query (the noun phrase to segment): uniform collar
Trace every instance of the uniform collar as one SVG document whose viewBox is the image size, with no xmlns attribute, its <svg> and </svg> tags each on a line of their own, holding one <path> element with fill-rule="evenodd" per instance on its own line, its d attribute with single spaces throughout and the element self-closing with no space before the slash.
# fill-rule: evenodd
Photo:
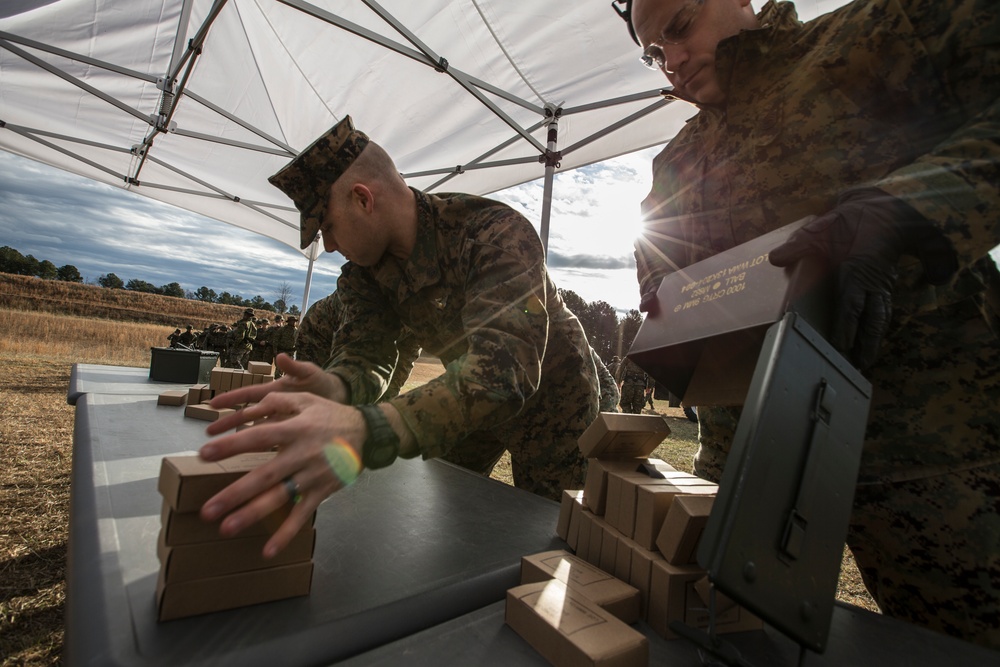
<svg viewBox="0 0 1000 667">
<path fill-rule="evenodd" d="M 414 195 L 417 214 L 417 232 L 412 252 L 405 262 L 387 254 L 372 270 L 377 282 L 396 291 L 400 303 L 429 285 L 436 284 L 440 278 L 440 270 L 438 258 L 437 224 L 438 214 L 435 204 L 437 198 L 410 187 Z"/>
</svg>

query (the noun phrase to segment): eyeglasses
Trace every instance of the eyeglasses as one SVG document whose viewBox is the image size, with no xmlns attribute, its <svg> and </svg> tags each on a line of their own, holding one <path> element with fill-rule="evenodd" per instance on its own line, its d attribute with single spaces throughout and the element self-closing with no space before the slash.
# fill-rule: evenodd
<svg viewBox="0 0 1000 667">
<path fill-rule="evenodd" d="M 659 70 L 664 68 L 666 64 L 666 58 L 660 44 L 676 45 L 682 43 L 688 36 L 704 4 L 704 0 L 688 0 L 673 17 L 670 22 L 662 31 L 656 43 L 652 44 L 644 50 L 640 60 L 648 68 Z M 633 0 L 615 0 L 612 4 L 612 8 L 626 22 L 630 35 L 636 44 L 640 44 L 634 29 L 631 13 Z M 622 4 L 624 8 L 617 6 Z"/>
</svg>

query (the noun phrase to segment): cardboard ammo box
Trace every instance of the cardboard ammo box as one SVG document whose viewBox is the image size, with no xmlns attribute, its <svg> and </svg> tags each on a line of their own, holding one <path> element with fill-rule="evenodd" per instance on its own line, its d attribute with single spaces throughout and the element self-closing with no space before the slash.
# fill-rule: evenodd
<svg viewBox="0 0 1000 667">
<path fill-rule="evenodd" d="M 574 505 L 578 505 L 582 500 L 584 491 L 580 490 L 564 490 L 561 496 L 560 511 L 556 529 L 557 535 L 565 541 L 568 541 L 569 529 Z"/>
<path fill-rule="evenodd" d="M 506 599 L 505 622 L 555 667 L 613 667 L 647 666 L 649 659 L 649 645 L 646 637 L 559 580 L 551 580 L 522 585 L 508 590 Z"/>
<path fill-rule="evenodd" d="M 223 417 L 235 412 L 235 410 L 230 408 L 214 408 L 204 403 L 192 405 L 188 404 L 185 408 L 185 417 L 208 421 L 215 421 Z"/>
<path fill-rule="evenodd" d="M 218 363 L 218 352 L 172 348 L 150 347 L 151 354 L 148 379 L 156 381 L 189 384 L 207 381 L 212 368 Z"/>
<path fill-rule="evenodd" d="M 605 515 L 606 508 L 608 476 L 609 472 L 633 472 L 637 470 L 637 460 L 602 460 L 593 458 L 588 460 L 588 465 L 584 491 L 585 504 L 590 511 L 600 516 Z"/>
<path fill-rule="evenodd" d="M 615 577 L 623 581 L 628 582 L 631 576 L 631 552 L 637 546 L 635 542 L 624 536 L 619 535 L 614 568 L 613 572 Z"/>
<path fill-rule="evenodd" d="M 593 525 L 594 515 L 586 509 L 581 509 L 579 516 L 579 523 L 577 545 L 575 551 L 576 555 L 586 561 L 590 563 L 590 535 Z"/>
<path fill-rule="evenodd" d="M 221 576 L 168 584 L 164 581 L 162 568 L 158 583 L 156 596 L 159 622 L 300 596 L 309 594 L 312 579 L 313 561 L 309 561 Z"/>
<path fill-rule="evenodd" d="M 187 398 L 187 402 L 189 405 L 193 405 L 205 402 L 211 400 L 212 396 L 212 391 L 208 384 L 196 384 L 189 388 Z"/>
<path fill-rule="evenodd" d="M 649 481 L 630 479 L 623 480 L 620 495 L 618 525 L 620 531 L 628 537 L 634 539 L 637 525 L 638 507 L 638 494 L 641 489 L 651 486 L 671 486 L 682 489 L 685 493 L 690 492 L 702 495 L 717 492 L 717 485 L 692 475 L 684 473 L 676 473 L 676 475 L 667 479 L 650 478 Z"/>
<path fill-rule="evenodd" d="M 668 562 L 675 565 L 692 563 L 695 559 L 695 550 L 709 517 L 715 497 L 711 496 L 677 495 L 672 501 L 656 541 L 657 548 Z"/>
<path fill-rule="evenodd" d="M 197 512 L 208 499 L 248 472 L 269 461 L 275 456 L 276 452 L 264 452 L 242 454 L 215 462 L 204 461 L 197 455 L 163 457 L 158 483 L 158 490 L 170 507 L 179 512 Z"/>
<path fill-rule="evenodd" d="M 238 573 L 311 560 L 314 548 L 316 531 L 312 527 L 298 532 L 285 548 L 271 559 L 265 559 L 261 553 L 270 535 L 239 536 L 228 539 L 175 546 L 166 546 L 164 535 L 161 529 L 157 553 L 161 566 L 162 578 L 166 584 L 170 584 Z"/>
<path fill-rule="evenodd" d="M 273 367 L 271 363 L 256 361 L 250 361 L 248 364 L 248 369 L 251 374 L 256 375 L 273 375 Z"/>
<path fill-rule="evenodd" d="M 797 311 L 820 332 L 828 331 L 832 320 L 830 283 L 825 278 L 826 269 L 821 262 L 800 261 L 790 268 L 773 267 L 768 260 L 769 252 L 781 244 L 809 219 L 803 219 L 672 273 L 664 278 L 657 291 L 658 312 L 644 319 L 627 356 L 687 405 L 743 405 L 767 330 L 788 311 Z"/>
<path fill-rule="evenodd" d="M 161 533 L 166 546 L 174 546 L 229 539 L 218 534 L 220 521 L 210 522 L 202 520 L 198 511 L 186 512 L 175 512 L 164 499 L 161 514 Z M 243 529 L 238 536 L 245 537 L 256 535 L 272 535 L 288 516 L 293 505 L 289 503 L 279 508 L 263 519 Z M 315 511 L 309 525 L 313 526 L 315 519 Z"/>
<path fill-rule="evenodd" d="M 599 565 L 602 570 L 608 573 L 613 573 L 615 570 L 620 533 L 611 526 L 605 522 L 603 529 L 603 535 Z"/>
<path fill-rule="evenodd" d="M 612 459 L 632 459 L 647 457 L 671 432 L 665 419 L 659 415 L 650 415 L 601 412 L 578 439 L 579 449 L 585 458 Z"/>
<path fill-rule="evenodd" d="M 681 495 L 715 496 L 719 488 L 714 484 L 706 481 L 703 485 L 696 485 L 678 486 L 671 484 L 649 485 L 638 487 L 636 494 L 636 512 L 635 529 L 633 538 L 642 547 L 648 549 L 654 549 L 658 537 L 670 507 L 674 498 Z"/>
<path fill-rule="evenodd" d="M 180 390 L 164 391 L 158 396 L 157 405 L 176 406 L 180 406 L 185 404 L 188 394 L 188 392 Z"/>
<path fill-rule="evenodd" d="M 674 566 L 662 559 L 652 562 L 650 591 L 647 622 L 653 630 L 666 639 L 674 639 L 678 636 L 669 629 L 670 622 L 678 620 L 693 628 L 707 628 L 709 619 L 708 602 L 699 591 L 706 590 L 697 583 L 706 577 L 705 571 L 696 566 Z M 762 629 L 762 621 L 742 607 L 732 605 L 722 611 L 716 610 L 715 629 L 718 634 Z"/>
<path fill-rule="evenodd" d="M 604 535 L 607 525 L 603 519 L 595 515 L 591 515 L 589 539 L 589 547 L 586 558 L 588 562 L 600 568 L 601 560 L 601 555 L 604 542 Z"/>
<path fill-rule="evenodd" d="M 657 552 L 635 545 L 631 551 L 631 562 L 629 583 L 640 591 L 641 599 L 641 618 L 648 619 L 648 610 L 652 571 L 652 566 L 655 561 L 663 560 L 662 555 Z"/>
<path fill-rule="evenodd" d="M 523 557 L 521 563 L 521 584 L 557 579 L 584 595 L 602 608 L 628 624 L 639 620 L 640 602 L 639 591 L 627 583 L 565 551 L 555 550 Z"/>
</svg>

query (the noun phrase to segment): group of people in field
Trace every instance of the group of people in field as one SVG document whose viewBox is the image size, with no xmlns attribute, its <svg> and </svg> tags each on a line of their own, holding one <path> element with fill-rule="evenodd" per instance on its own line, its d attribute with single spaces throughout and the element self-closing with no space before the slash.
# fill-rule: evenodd
<svg viewBox="0 0 1000 667">
<path fill-rule="evenodd" d="M 275 314 L 272 321 L 265 317 L 256 317 L 253 310 L 247 308 L 241 320 L 228 324 L 213 323 L 201 330 L 195 330 L 193 325 L 187 325 L 184 331 L 177 327 L 167 338 L 171 348 L 209 351 L 219 354 L 221 366 L 229 368 L 246 368 L 249 361 L 272 363 L 277 354 L 283 352 L 290 354 L 295 353 L 297 317 Z"/>
</svg>

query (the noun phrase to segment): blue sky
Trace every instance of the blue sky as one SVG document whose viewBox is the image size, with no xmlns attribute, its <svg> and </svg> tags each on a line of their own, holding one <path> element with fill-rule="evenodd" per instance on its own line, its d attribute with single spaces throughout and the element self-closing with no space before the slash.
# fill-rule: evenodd
<svg viewBox="0 0 1000 667">
<path fill-rule="evenodd" d="M 0 243 L 60 266 L 74 264 L 89 283 L 103 274 L 114 272 L 125 281 L 136 278 L 158 286 L 176 281 L 189 292 L 204 286 L 250 298 L 259 295 L 273 302 L 282 283 L 292 285 L 292 302 L 300 306 L 309 263 L 301 253 L 277 241 L 111 186 L 103 184 L 0 151 Z M 574 291 L 587 301 L 604 300 L 623 313 L 638 303 L 632 243 L 638 223 L 639 203 L 648 190 L 650 163 L 658 149 L 647 150 L 556 175 L 550 224 L 549 267 L 557 286 Z M 540 179 L 490 195 L 521 210 L 537 229 L 540 221 L 542 187 Z M 311 302 L 333 291 L 343 258 L 338 254 L 324 254 L 315 264 L 310 295 Z"/>
</svg>

